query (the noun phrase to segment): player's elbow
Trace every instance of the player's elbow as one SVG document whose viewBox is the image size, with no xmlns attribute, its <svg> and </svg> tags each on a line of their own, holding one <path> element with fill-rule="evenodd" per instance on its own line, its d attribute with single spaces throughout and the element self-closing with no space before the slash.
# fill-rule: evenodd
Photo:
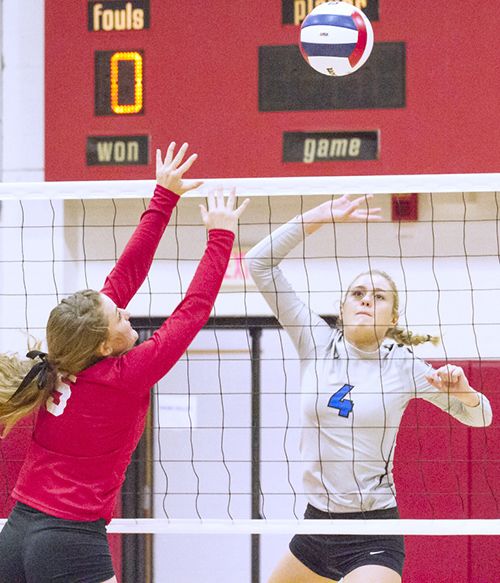
<svg viewBox="0 0 500 583">
<path fill-rule="evenodd" d="M 269 278 L 274 276 L 274 270 L 270 258 L 266 257 L 261 257 L 252 254 L 252 250 L 246 254 L 245 259 L 249 274 L 259 287 L 261 287 L 261 282 L 266 282 Z"/>
<path fill-rule="evenodd" d="M 486 411 L 483 411 L 483 416 L 479 419 L 475 418 L 471 421 L 470 426 L 479 428 L 484 427 L 482 428 L 487 427 L 491 425 L 492 423 L 492 414 Z"/>
<path fill-rule="evenodd" d="M 245 262 L 247 266 L 249 273 L 253 276 L 258 268 L 258 266 L 257 268 L 258 261 L 257 257 L 253 254 L 254 249 L 252 249 L 246 253 L 245 258 Z"/>
</svg>

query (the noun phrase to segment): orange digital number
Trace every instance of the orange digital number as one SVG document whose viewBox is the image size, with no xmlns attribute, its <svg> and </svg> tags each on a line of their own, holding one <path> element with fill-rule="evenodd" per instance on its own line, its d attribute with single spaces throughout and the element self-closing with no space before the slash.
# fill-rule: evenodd
<svg viewBox="0 0 500 583">
<path fill-rule="evenodd" d="M 128 114 L 137 113 L 143 108 L 143 57 L 137 52 L 118 52 L 112 55 L 110 64 L 111 70 L 111 108 L 115 114 Z M 119 61 L 134 61 L 134 104 L 120 105 L 118 102 L 119 88 Z"/>
</svg>

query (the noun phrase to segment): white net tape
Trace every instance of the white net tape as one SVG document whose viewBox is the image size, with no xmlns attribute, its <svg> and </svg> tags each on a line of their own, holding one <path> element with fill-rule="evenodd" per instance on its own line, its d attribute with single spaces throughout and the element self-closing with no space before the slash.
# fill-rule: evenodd
<svg viewBox="0 0 500 583">
<path fill-rule="evenodd" d="M 226 190 L 236 187 L 238 196 L 263 196 L 319 195 L 344 194 L 434 192 L 483 192 L 500 190 L 500 173 L 486 173 L 484 174 L 414 175 L 338 177 L 289 177 L 206 179 L 202 187 L 184 196 L 189 197 L 205 196 L 208 189 L 222 185 Z M 149 180 L 109 181 L 23 183 L 0 183 L 0 200 L 37 199 L 69 200 L 74 199 L 150 198 L 155 181 Z"/>
</svg>

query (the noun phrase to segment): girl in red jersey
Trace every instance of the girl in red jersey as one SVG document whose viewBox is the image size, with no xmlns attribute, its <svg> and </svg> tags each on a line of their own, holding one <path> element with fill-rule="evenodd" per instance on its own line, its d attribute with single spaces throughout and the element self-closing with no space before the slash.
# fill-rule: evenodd
<svg viewBox="0 0 500 583">
<path fill-rule="evenodd" d="M 182 178 L 196 158 L 195 154 L 182 163 L 187 147 L 183 145 L 175 156 L 172 142 L 163 161 L 159 150 L 156 159 L 157 185 L 152 199 L 139 224 L 101 291 L 86 290 L 78 292 L 63 301 L 51 312 L 46 329 L 48 353 L 33 351 L 28 353 L 29 361 L 21 361 L 16 357 L 0 355 L 0 421 L 4 435 L 21 418 L 35 410 L 37 414 L 32 443 L 12 494 L 17 503 L 0 535 L 0 583 L 116 583 L 106 532 L 128 464 L 143 431 L 150 400 L 150 390 L 174 365 L 206 322 L 216 299 L 228 262 L 238 219 L 248 203 L 248 199 L 236 210 L 234 188 L 225 205 L 222 190 L 209 194 L 208 210 L 201 206 L 202 219 L 209 232 L 207 247 L 184 298 L 174 312 L 149 340 L 134 348 L 138 335 L 131 327 L 126 307 L 146 278 L 158 245 L 180 195 L 201 185 L 200 181 L 189 181 Z"/>
</svg>

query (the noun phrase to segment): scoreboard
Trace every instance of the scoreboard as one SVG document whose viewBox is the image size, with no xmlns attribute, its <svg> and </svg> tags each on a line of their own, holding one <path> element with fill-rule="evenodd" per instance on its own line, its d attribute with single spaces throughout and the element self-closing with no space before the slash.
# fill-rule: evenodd
<svg viewBox="0 0 500 583">
<path fill-rule="evenodd" d="M 422 0 L 352 0 L 372 21 L 375 38 L 374 51 L 365 66 L 352 75 L 338 78 L 323 76 L 308 66 L 298 49 L 299 27 L 308 12 L 323 0 L 200 0 L 195 4 L 172 0 L 75 0 L 68 2 L 45 0 L 45 180 L 153 179 L 155 148 L 165 149 L 171 141 L 190 143 L 189 153 L 199 153 L 194 172 L 200 178 L 268 176 L 303 176 L 499 172 L 500 133 L 495 129 L 500 110 L 494 52 L 500 16 L 494 7 L 471 11 L 467 3 L 429 2 Z"/>
</svg>

